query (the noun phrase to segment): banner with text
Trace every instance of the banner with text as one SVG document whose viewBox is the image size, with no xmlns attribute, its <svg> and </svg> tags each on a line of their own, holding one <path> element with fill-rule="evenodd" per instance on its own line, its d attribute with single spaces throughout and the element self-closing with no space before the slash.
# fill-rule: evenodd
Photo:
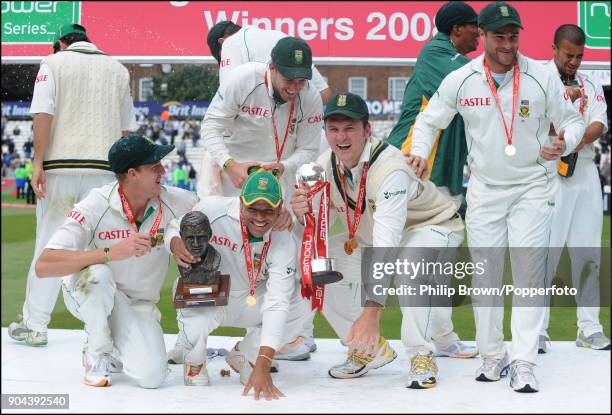
<svg viewBox="0 0 612 415">
<path fill-rule="evenodd" d="M 206 42 L 207 33 L 216 22 L 230 19 L 241 25 L 253 25 L 263 28 L 280 30 L 308 41 L 312 48 L 315 59 L 324 62 L 343 59 L 363 63 L 381 63 L 416 59 L 421 48 L 435 33 L 434 15 L 444 2 L 395 2 L 387 1 L 365 2 L 258 2 L 212 1 L 116 2 L 2 1 L 2 58 L 41 57 L 51 53 L 51 43 L 59 24 L 71 21 L 79 22 L 85 26 L 92 41 L 103 51 L 123 59 L 138 58 L 154 60 L 199 60 L 213 63 Z M 589 1 L 573 2 L 516 2 L 511 2 L 519 11 L 524 27 L 520 49 L 522 53 L 534 59 L 544 60 L 551 58 L 551 45 L 555 29 L 561 24 L 570 23 L 578 24 L 585 30 L 587 37 L 585 61 L 596 61 L 609 67 L 610 53 L 610 2 Z M 485 6 L 487 2 L 469 2 L 477 12 Z M 482 41 L 478 53 L 482 52 Z"/>
</svg>

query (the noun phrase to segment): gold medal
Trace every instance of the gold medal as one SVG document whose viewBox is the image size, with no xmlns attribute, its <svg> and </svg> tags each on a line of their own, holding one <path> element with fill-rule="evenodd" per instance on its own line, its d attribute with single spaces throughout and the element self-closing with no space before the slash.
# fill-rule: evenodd
<svg viewBox="0 0 612 415">
<path fill-rule="evenodd" d="M 246 303 L 249 307 L 253 307 L 256 305 L 257 301 L 254 295 L 248 295 L 246 298 Z"/>
<path fill-rule="evenodd" d="M 344 246 L 345 253 L 350 256 L 358 246 L 358 241 L 354 238 L 352 238 L 345 241 Z"/>
</svg>

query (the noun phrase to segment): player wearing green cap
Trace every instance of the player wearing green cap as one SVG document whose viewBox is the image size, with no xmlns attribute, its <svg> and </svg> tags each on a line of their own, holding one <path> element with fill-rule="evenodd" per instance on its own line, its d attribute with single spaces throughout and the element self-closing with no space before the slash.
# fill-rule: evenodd
<svg viewBox="0 0 612 415">
<path fill-rule="evenodd" d="M 493 2 L 481 9 L 478 20 L 484 44 L 484 53 L 445 78 L 425 109 L 415 120 L 410 163 L 421 178 L 428 171 L 427 160 L 432 151 L 438 129 L 447 127 L 457 113 L 463 117 L 469 152 L 468 162 L 471 172 L 467 195 L 466 221 L 468 242 L 474 263 L 487 261 L 489 269 L 483 278 L 473 278 L 472 283 L 475 288 L 501 288 L 505 250 L 509 246 L 514 287 L 543 287 L 547 277 L 546 261 L 551 231 L 551 222 L 559 180 L 555 167 L 560 156 L 569 154 L 581 140 L 585 125 L 569 100 L 558 77 L 541 64 L 520 54 L 519 47 L 522 25 L 518 11 L 506 2 Z M 473 297 L 477 345 L 483 361 L 475 376 L 477 381 L 498 381 L 510 371 L 510 385 L 516 392 L 538 392 L 539 385 L 534 373 L 538 348 L 538 338 L 544 317 L 544 297 L 529 299 L 536 303 L 523 304 L 515 295 L 512 312 L 512 351 L 507 355 L 503 338 L 503 306 L 493 306 L 481 298 Z M 549 141 L 549 126 L 551 122 L 560 133 L 558 138 Z"/>
<path fill-rule="evenodd" d="M 231 326 L 258 330 L 249 330 L 244 338 L 226 357 L 228 364 L 240 374 L 240 382 L 245 385 L 243 392 L 245 396 L 253 387 L 255 400 L 262 394 L 267 399 L 276 399 L 284 395 L 273 385 L 269 371 L 274 355 L 281 345 L 295 338 L 303 324 L 304 316 L 297 315 L 296 305 L 301 299 L 295 288 L 295 278 L 297 253 L 295 237 L 288 231 L 273 231 L 272 227 L 280 214 L 283 202 L 281 185 L 272 173 L 262 168 L 248 176 L 243 185 L 239 197 L 206 197 L 192 209 L 202 212 L 208 217 L 212 231 L 210 243 L 221 256 L 220 272 L 230 275 L 231 283 L 228 304 L 222 307 L 206 307 L 181 309 L 178 314 L 179 324 L 186 339 L 184 362 L 184 385 L 208 385 L 210 381 L 206 368 L 206 347 L 208 334 L 218 326 Z M 198 261 L 187 250 L 179 234 L 180 217 L 171 223 L 166 234 L 166 245 L 181 267 Z"/>
<path fill-rule="evenodd" d="M 463 223 L 457 214 L 458 204 L 438 190 L 432 182 L 419 180 L 405 162 L 400 150 L 371 137 L 368 108 L 364 100 L 355 94 L 348 93 L 332 96 L 325 110 L 325 131 L 331 149 L 319 157 L 316 163 L 324 168 L 330 181 L 330 225 L 340 222 L 349 230 L 342 254 L 332 252 L 332 256 L 366 257 L 360 247 L 392 248 L 397 247 L 433 247 L 439 254 L 435 259 L 440 262 L 445 261 L 453 248 L 460 246 L 463 239 Z M 376 293 L 369 290 L 369 275 L 364 275 L 347 261 L 338 261 L 338 269 L 344 276 L 345 281 L 326 285 L 323 297 L 322 312 L 344 343 L 350 346 L 346 362 L 329 369 L 329 376 L 336 378 L 356 378 L 393 361 L 397 354 L 380 334 L 380 319 L 385 300 L 371 295 Z M 435 317 L 431 312 L 431 302 L 417 304 L 408 299 L 400 302 L 402 314 L 402 339 L 411 363 L 406 383 L 407 388 L 422 389 L 435 387 L 438 368 L 433 354 L 435 350 L 429 331 Z M 294 213 L 301 223 L 305 214 L 311 211 L 307 198 L 308 189 L 302 185 L 292 196 L 291 203 Z M 359 303 L 361 287 L 365 288 L 366 298 Z M 396 287 L 406 281 L 395 278 Z M 417 263 L 421 258 L 411 258 Z"/>
<path fill-rule="evenodd" d="M 98 50 L 90 40 L 83 25 L 75 23 L 67 23 L 58 28 L 53 42 L 54 54 L 44 57 L 36 78 L 30 112 L 33 116 L 34 148 L 33 172 L 30 182 L 32 189 L 38 198 L 37 209 L 36 247 L 27 277 L 26 297 L 22 310 L 22 320 L 9 325 L 8 333 L 12 338 L 33 346 L 47 345 L 47 328 L 61 286 L 59 279 L 37 280 L 34 270 L 35 261 L 53 233 L 64 221 L 72 204 L 83 199 L 91 189 L 111 182 L 114 178 L 107 160 L 107 154 L 112 144 L 120 137 L 137 128 L 130 88 L 128 70 L 118 61 Z"/>
<path fill-rule="evenodd" d="M 165 379 L 167 372 L 165 347 L 157 304 L 169 262 L 169 255 L 162 245 L 164 231 L 170 220 L 189 211 L 198 199 L 193 193 L 173 187 L 166 188 L 160 184 L 165 171 L 160 161 L 175 147 L 157 145 L 147 138 L 140 136 L 130 136 L 119 139 L 109 150 L 108 159 L 117 181 L 92 190 L 84 199 L 76 204 L 61 227 L 52 235 L 36 264 L 36 275 L 63 283 L 64 302 L 71 313 L 83 322 L 88 338 L 83 357 L 85 372 L 84 382 L 91 386 L 111 386 L 113 372 L 119 372 L 125 365 L 125 373 L 143 388 L 157 388 Z M 113 349 L 118 350 L 121 362 L 112 356 Z"/>
</svg>

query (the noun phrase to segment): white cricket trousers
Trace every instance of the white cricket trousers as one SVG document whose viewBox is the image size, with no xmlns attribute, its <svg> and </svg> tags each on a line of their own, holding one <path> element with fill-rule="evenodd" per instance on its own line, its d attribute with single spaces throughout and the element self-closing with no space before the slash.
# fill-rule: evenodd
<svg viewBox="0 0 612 415">
<path fill-rule="evenodd" d="M 114 345 L 124 366 L 124 373 L 135 380 L 138 385 L 144 388 L 157 388 L 162 384 L 167 374 L 166 350 L 160 321 L 161 314 L 156 305 L 149 301 L 137 300 L 129 298 L 117 288 L 112 270 L 108 265 L 98 264 L 87 268 L 80 273 L 64 277 L 63 291 L 65 303 L 68 309 L 75 317 L 84 322 L 84 328 L 87 334 L 87 351 L 95 356 L 104 353 L 112 353 Z"/>
<path fill-rule="evenodd" d="M 599 320 L 599 279 L 603 214 L 603 203 L 599 177 L 596 165 L 591 159 L 579 157 L 572 178 L 559 178 L 560 188 L 556 196 L 556 200 L 552 223 L 550 246 L 560 249 L 552 249 L 549 258 L 549 285 L 556 272 L 563 246 L 567 243 L 571 264 L 572 286 L 577 288 L 582 287 L 582 298 L 579 304 L 588 304 L 588 306 L 577 306 L 578 331 L 583 331 L 586 337 L 603 330 Z M 550 314 L 550 308 L 546 308 L 545 318 L 541 334 L 548 336 L 547 332 Z M 588 249 L 594 247 L 598 249 Z"/>
<path fill-rule="evenodd" d="M 36 213 L 36 239 L 34 253 L 27 277 L 25 301 L 22 308 L 23 321 L 28 328 L 35 331 L 46 331 L 61 287 L 61 280 L 57 278 L 37 278 L 35 272 L 35 264 L 54 232 L 62 225 L 75 204 L 84 199 L 92 188 L 102 186 L 114 180 L 114 174 L 102 173 L 77 175 L 71 174 L 57 174 L 46 172 L 46 198 L 37 200 Z"/>
<path fill-rule="evenodd" d="M 347 238 L 347 234 L 341 234 L 330 237 L 329 246 L 330 257 L 335 258 L 338 269 L 342 272 L 344 278 L 339 282 L 325 286 L 325 293 L 323 314 L 341 340 L 345 342 L 347 336 L 352 325 L 362 312 L 360 292 L 361 288 L 361 249 L 356 250 L 350 257 L 344 251 L 344 242 Z M 452 307 L 431 307 L 429 317 L 430 323 L 427 328 L 427 334 L 434 342 L 442 347 L 446 347 L 460 339 L 454 331 L 452 320 Z M 421 229 L 409 232 L 402 241 L 402 246 L 443 247 L 459 247 L 463 240 L 463 234 L 450 233 L 447 238 L 431 231 L 430 226 Z M 316 311 L 312 311 L 302 331 L 302 337 L 313 337 L 313 319 Z M 445 235 L 450 232 L 444 228 L 437 227 Z"/>
<path fill-rule="evenodd" d="M 501 287 L 506 247 L 510 247 L 510 259 L 514 286 L 526 288 L 544 288 L 547 280 L 547 257 L 555 195 L 558 188 L 558 177 L 533 183 L 514 185 L 489 185 L 482 182 L 473 174 L 468 184 L 466 222 L 468 242 L 473 263 L 481 262 L 487 264 L 485 274 L 481 276 L 474 275 L 472 279 L 472 288 Z M 521 360 L 535 364 L 538 345 L 538 338 L 544 319 L 545 309 L 544 305 L 528 306 L 513 306 L 511 321 L 512 346 L 510 361 Z M 478 306 L 473 297 L 477 345 L 482 358 L 502 358 L 505 353 L 503 329 L 504 307 Z M 513 305 L 517 302 L 517 297 L 513 296 Z"/>
<path fill-rule="evenodd" d="M 179 329 L 185 340 L 185 364 L 198 365 L 204 363 L 206 358 L 207 340 L 210 333 L 219 326 L 235 327 L 248 329 L 246 334 L 239 346 L 240 350 L 253 365 L 259 353 L 263 314 L 261 310 L 266 290 L 265 281 L 255 289 L 256 305 L 252 308 L 245 303 L 248 292 L 230 292 L 227 306 L 208 306 L 179 309 L 177 314 Z M 305 315 L 297 313 L 298 307 L 303 301 L 298 293 L 295 291 L 290 301 L 290 306 L 284 330 L 279 347 L 296 339 L 304 322 Z"/>
</svg>

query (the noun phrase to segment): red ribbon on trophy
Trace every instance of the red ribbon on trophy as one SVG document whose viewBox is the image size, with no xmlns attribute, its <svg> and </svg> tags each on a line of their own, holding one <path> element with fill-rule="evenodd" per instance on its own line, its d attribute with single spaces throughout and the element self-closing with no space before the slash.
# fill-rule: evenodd
<svg viewBox="0 0 612 415">
<path fill-rule="evenodd" d="M 322 310 L 324 297 L 324 285 L 313 285 L 311 264 L 313 257 L 313 249 L 317 256 L 327 257 L 327 237 L 328 217 L 330 205 L 329 195 L 330 187 L 329 182 L 317 182 L 310 190 L 307 194 L 307 197 L 311 212 L 305 214 L 305 229 L 303 235 L 301 250 L 300 262 L 302 274 L 302 282 L 301 291 L 302 297 L 311 299 L 312 305 L 312 309 Z M 314 197 L 323 190 L 319 206 L 319 213 L 315 233 L 315 220 L 311 204 Z"/>
</svg>

